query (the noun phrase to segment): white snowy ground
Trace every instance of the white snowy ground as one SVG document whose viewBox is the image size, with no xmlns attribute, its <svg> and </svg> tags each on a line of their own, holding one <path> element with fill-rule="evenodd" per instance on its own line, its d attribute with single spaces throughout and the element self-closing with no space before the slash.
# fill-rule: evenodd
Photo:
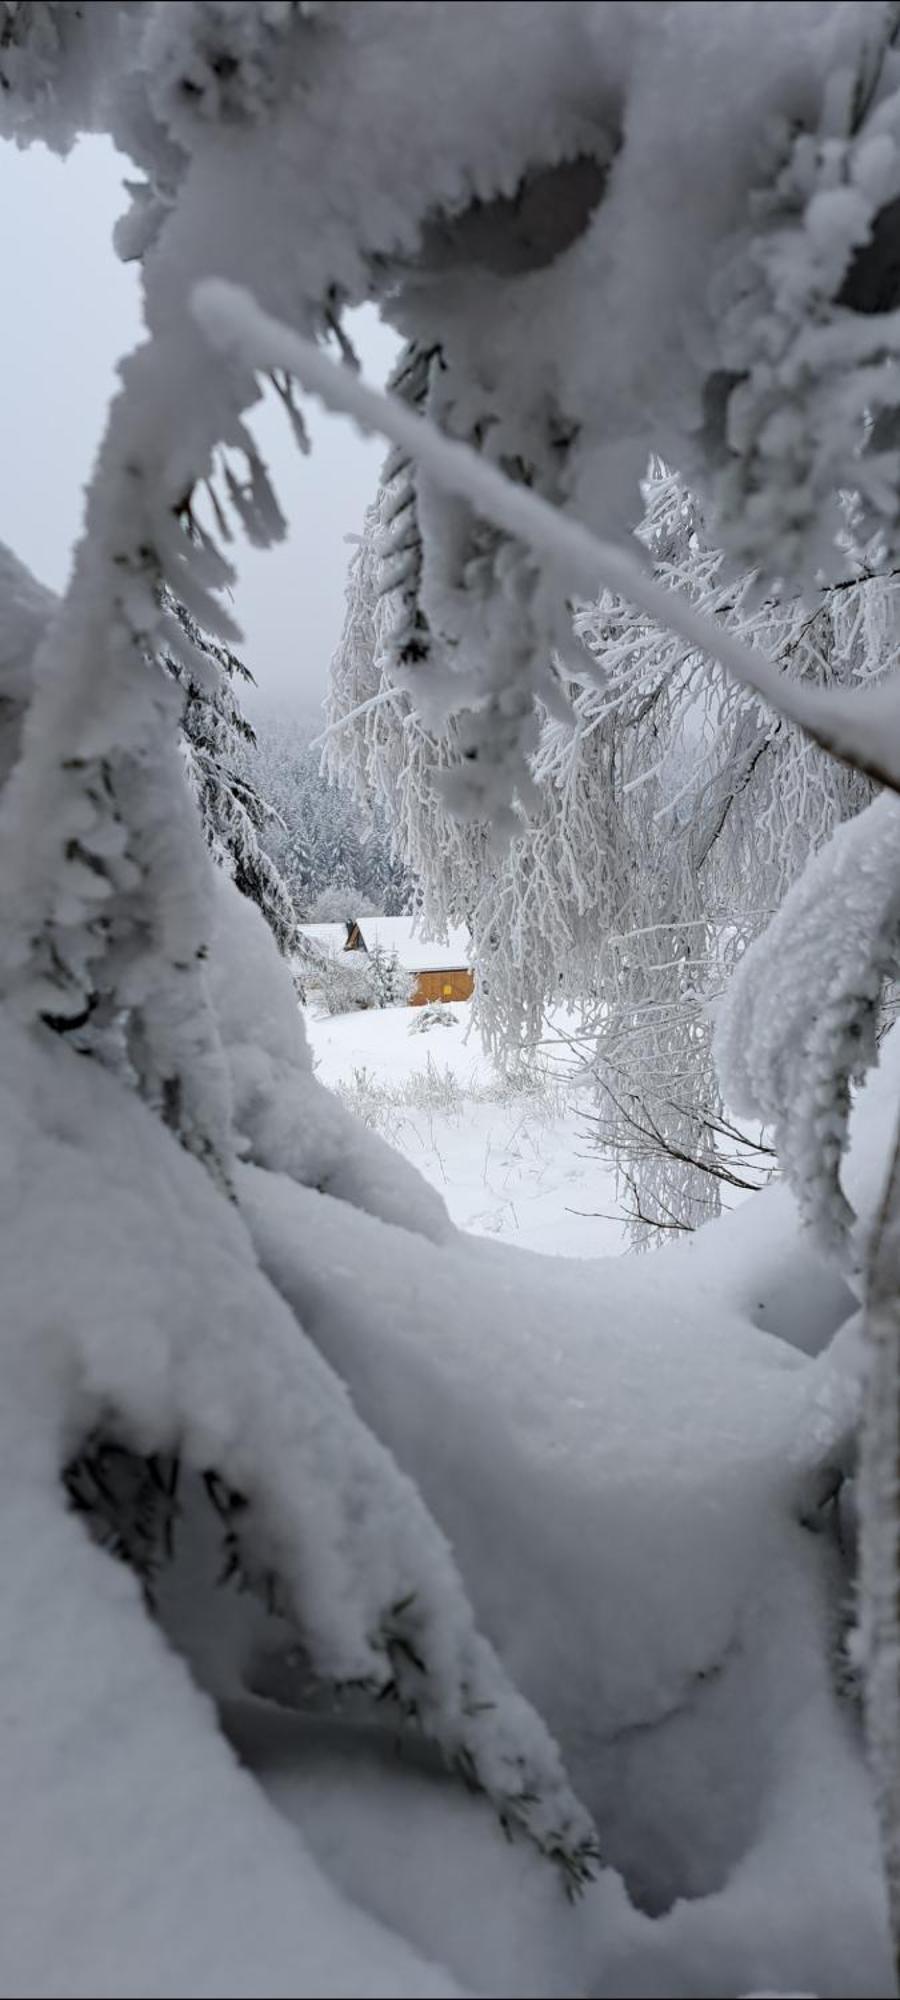
<svg viewBox="0 0 900 2000">
<path fill-rule="evenodd" d="M 395 1146 L 442 1195 L 453 1221 L 465 1230 L 539 1252 L 580 1258 L 614 1254 L 624 1248 L 624 1227 L 616 1212 L 615 1175 L 590 1141 L 590 1098 L 559 1080 L 565 1069 L 565 1042 L 552 1054 L 552 1075 L 531 1089 L 499 1081 L 471 1024 L 470 1002 L 456 1002 L 449 1009 L 454 1026 L 436 1025 L 421 1033 L 422 1008 L 393 1008 L 322 1017 L 313 1004 L 304 1017 L 318 1077 Z"/>
</svg>

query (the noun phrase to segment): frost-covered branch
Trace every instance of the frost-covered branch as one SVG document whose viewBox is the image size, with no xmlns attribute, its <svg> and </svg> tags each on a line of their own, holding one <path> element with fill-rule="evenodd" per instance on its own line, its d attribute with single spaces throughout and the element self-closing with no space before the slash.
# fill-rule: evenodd
<svg viewBox="0 0 900 2000">
<path fill-rule="evenodd" d="M 211 342 L 220 352 L 259 370 L 281 367 L 293 374 L 328 407 L 350 416 L 364 432 L 381 434 L 410 454 L 426 473 L 547 562 L 569 593 L 589 601 L 601 585 L 622 597 L 694 650 L 723 666 L 743 687 L 750 689 L 832 755 L 893 790 L 900 791 L 900 689 L 891 682 L 879 690 L 812 689 L 781 676 L 770 662 L 679 596 L 644 573 L 632 557 L 549 506 L 538 494 L 516 484 L 461 442 L 445 437 L 398 399 L 364 384 L 353 370 L 342 369 L 312 343 L 260 311 L 248 294 L 222 280 L 207 280 L 194 289 L 194 312 Z"/>
</svg>

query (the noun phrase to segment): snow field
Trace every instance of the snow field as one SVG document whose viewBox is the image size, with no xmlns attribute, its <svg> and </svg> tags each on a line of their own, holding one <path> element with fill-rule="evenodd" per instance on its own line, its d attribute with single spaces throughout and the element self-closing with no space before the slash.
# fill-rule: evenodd
<svg viewBox="0 0 900 2000">
<path fill-rule="evenodd" d="M 316 1073 L 364 1122 L 382 1133 L 442 1195 L 453 1220 L 460 1228 L 547 1254 L 588 1257 L 615 1253 L 624 1247 L 624 1228 L 617 1216 L 614 1174 L 590 1144 L 590 1100 L 565 1082 L 563 1043 L 542 1071 L 502 1078 L 483 1054 L 471 1023 L 470 1002 L 457 1002 L 446 1008 L 454 1024 L 418 1031 L 423 1009 L 391 1008 L 320 1018 L 314 1006 L 304 1012 Z"/>
</svg>

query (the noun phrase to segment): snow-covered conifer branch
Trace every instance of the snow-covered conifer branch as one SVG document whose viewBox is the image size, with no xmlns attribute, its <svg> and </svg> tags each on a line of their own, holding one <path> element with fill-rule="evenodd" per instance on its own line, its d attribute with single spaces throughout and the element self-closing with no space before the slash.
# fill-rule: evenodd
<svg viewBox="0 0 900 2000">
<path fill-rule="evenodd" d="M 409 453 L 428 474 L 542 559 L 571 594 L 589 601 L 602 585 L 629 602 L 692 649 L 713 660 L 836 757 L 895 791 L 900 791 L 900 688 L 891 682 L 877 690 L 815 689 L 787 680 L 759 653 L 642 571 L 635 559 L 548 505 L 539 495 L 515 483 L 461 442 L 444 436 L 397 398 L 364 384 L 354 371 L 340 367 L 312 343 L 261 311 L 246 292 L 223 280 L 208 279 L 194 289 L 193 310 L 211 343 L 222 353 L 258 370 L 279 366 L 296 375 L 327 406 L 350 416 L 364 431 L 379 433 Z"/>
<path fill-rule="evenodd" d="M 884 795 L 864 813 L 836 832 L 807 868 L 762 936 L 747 952 L 730 983 L 716 1032 L 716 1056 L 726 1093 L 737 1110 L 773 1126 L 779 1157 L 805 1214 L 832 1247 L 844 1248 L 854 1215 L 839 1180 L 853 1086 L 874 1062 L 883 988 L 900 966 L 900 808 L 892 795 Z"/>
</svg>

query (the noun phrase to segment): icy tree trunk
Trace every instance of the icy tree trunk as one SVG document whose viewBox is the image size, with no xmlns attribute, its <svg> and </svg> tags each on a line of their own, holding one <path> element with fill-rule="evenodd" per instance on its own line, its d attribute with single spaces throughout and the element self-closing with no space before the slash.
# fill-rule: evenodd
<svg viewBox="0 0 900 2000">
<path fill-rule="evenodd" d="M 900 1143 L 898 1130 L 885 1192 L 870 1248 L 865 1316 L 867 1360 L 866 1410 L 861 1443 L 861 1612 L 864 1644 L 867 1730 L 875 1781 L 895 1959 L 900 1986 L 900 1461 Z"/>
</svg>

